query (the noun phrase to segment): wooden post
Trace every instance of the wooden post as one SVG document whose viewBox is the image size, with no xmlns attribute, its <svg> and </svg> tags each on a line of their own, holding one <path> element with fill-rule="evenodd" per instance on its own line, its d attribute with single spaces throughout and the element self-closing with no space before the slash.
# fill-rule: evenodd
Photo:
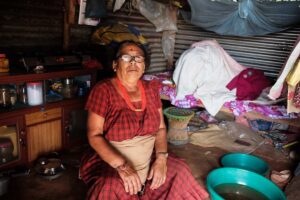
<svg viewBox="0 0 300 200">
<path fill-rule="evenodd" d="M 76 3 L 75 1 L 77 0 L 69 0 L 68 9 L 68 23 L 70 24 L 74 24 L 75 22 L 75 7 Z"/>
<path fill-rule="evenodd" d="M 63 50 L 66 51 L 69 49 L 70 37 L 70 30 L 69 17 L 68 13 L 69 7 L 69 5 L 72 0 L 64 0 L 64 8 L 63 6 L 64 17 L 63 34 Z"/>
</svg>

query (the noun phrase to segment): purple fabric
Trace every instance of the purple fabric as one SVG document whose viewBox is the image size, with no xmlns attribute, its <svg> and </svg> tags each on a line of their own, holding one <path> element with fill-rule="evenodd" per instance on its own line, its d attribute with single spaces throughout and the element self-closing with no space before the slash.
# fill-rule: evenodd
<svg viewBox="0 0 300 200">
<path fill-rule="evenodd" d="M 239 116 L 248 112 L 253 111 L 268 117 L 275 119 L 290 119 L 300 117 L 300 114 L 293 113 L 287 114 L 287 110 L 284 106 L 264 105 L 260 105 L 244 101 L 240 101 L 236 100 L 236 101 L 225 102 L 224 106 L 232 111 L 235 116 Z M 197 100 L 192 94 L 185 97 L 185 99 L 178 101 L 175 100 L 176 93 L 176 89 L 174 85 L 168 84 L 163 84 L 162 82 L 167 79 L 167 80 L 171 80 L 171 72 L 162 73 L 155 75 L 145 75 L 144 78 L 146 80 L 151 80 L 156 79 L 161 82 L 160 89 L 160 94 L 168 97 L 172 105 L 179 107 L 186 108 L 190 108 L 195 107 L 201 105 L 201 100 Z"/>
<path fill-rule="evenodd" d="M 263 105 L 259 105 L 252 103 L 241 101 L 233 101 L 229 102 L 226 102 L 224 105 L 225 107 L 230 109 L 233 113 L 235 116 L 239 116 L 247 112 L 249 112 L 253 111 L 261 114 L 268 117 L 275 119 L 289 119 L 296 118 L 300 117 L 300 114 L 293 113 L 287 114 L 287 111 L 285 107 L 284 106 L 280 106 L 274 105 L 273 106 L 267 105 L 269 106 Z"/>
</svg>

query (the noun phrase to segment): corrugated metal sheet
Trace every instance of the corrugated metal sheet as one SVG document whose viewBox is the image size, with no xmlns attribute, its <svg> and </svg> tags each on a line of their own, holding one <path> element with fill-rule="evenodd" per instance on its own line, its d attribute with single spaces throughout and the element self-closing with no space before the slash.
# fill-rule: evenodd
<svg viewBox="0 0 300 200">
<path fill-rule="evenodd" d="M 176 41 L 174 54 L 175 62 L 182 52 L 189 48 L 192 43 L 207 39 L 216 39 L 227 52 L 242 65 L 263 70 L 267 76 L 273 77 L 277 77 L 281 68 L 293 47 L 295 41 L 300 33 L 300 25 L 285 31 L 278 33 L 271 34 L 263 36 L 249 37 L 225 36 L 219 35 L 215 33 L 207 31 L 186 22 L 182 19 L 178 19 L 178 31 L 176 35 Z M 150 67 L 147 72 L 159 72 L 167 70 L 166 63 L 162 50 L 161 39 L 162 34 L 155 32 L 155 27 L 150 22 L 137 12 L 131 12 L 130 15 L 124 9 L 120 12 L 117 12 L 109 15 L 109 18 L 123 22 L 132 24 L 137 27 L 148 40 L 151 50 L 151 62 Z"/>
<path fill-rule="evenodd" d="M 37 0 L 15 0 L 13 1 L 0 1 L 0 52 L 13 53 L 22 52 L 33 52 L 40 53 L 44 51 L 49 52 L 58 51 L 62 49 L 63 35 L 63 0 L 54 0 L 48 3 Z M 286 31 L 279 33 L 256 37 L 244 37 L 223 36 L 210 32 L 204 30 L 187 23 L 183 19 L 178 19 L 178 32 L 176 36 L 175 56 L 175 60 L 179 57 L 182 52 L 188 48 L 191 43 L 206 39 L 217 39 L 227 52 L 243 65 L 265 70 L 266 74 L 272 77 L 276 77 L 292 48 L 293 44 L 300 32 L 300 26 L 295 27 Z M 151 64 L 147 71 L 148 73 L 155 72 L 159 72 L 167 70 L 166 61 L 163 54 L 161 42 L 162 33 L 157 33 L 153 24 L 149 22 L 146 18 L 136 11 L 128 11 L 124 9 L 114 13 L 109 13 L 108 19 L 132 24 L 139 29 L 149 42 L 151 55 L 150 54 Z M 90 37 L 93 27 L 75 24 L 71 26 L 70 45 L 71 49 L 75 49 L 84 50 L 89 45 Z"/>
<path fill-rule="evenodd" d="M 8 53 L 9 52 L 24 51 L 39 52 L 42 50 L 55 50 L 60 49 L 62 45 L 63 9 L 63 0 L 54 0 L 49 3 L 37 0 L 15 0 L 11 1 L 0 1 L 0 51 Z"/>
<path fill-rule="evenodd" d="M 188 23 L 181 19 L 178 22 L 178 31 L 176 36 L 175 53 L 174 52 L 175 61 L 180 56 L 182 52 L 189 48 L 192 43 L 208 39 L 216 39 L 225 50 L 235 59 L 244 66 L 255 68 L 263 70 L 267 76 L 273 77 L 277 77 L 281 69 L 281 68 L 291 51 L 295 41 L 300 33 L 300 25 L 285 31 L 278 33 L 271 34 L 263 36 L 249 37 L 226 36 L 222 36 L 215 33 L 204 30 Z"/>
<path fill-rule="evenodd" d="M 109 19 L 122 22 L 123 23 L 131 24 L 137 28 L 147 40 L 149 44 L 150 54 L 150 58 L 151 62 L 149 68 L 147 69 L 147 73 L 166 71 L 166 61 L 163 54 L 161 41 L 162 33 L 155 32 L 155 28 L 153 24 L 149 22 L 146 18 L 139 13 L 135 11 L 129 12 L 123 9 L 124 10 L 113 13 L 110 13 L 108 17 Z"/>
</svg>

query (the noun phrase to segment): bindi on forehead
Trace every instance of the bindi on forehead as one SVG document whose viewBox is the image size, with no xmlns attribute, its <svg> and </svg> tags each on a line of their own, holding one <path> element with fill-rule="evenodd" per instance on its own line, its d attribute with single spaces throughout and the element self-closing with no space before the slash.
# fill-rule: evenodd
<svg viewBox="0 0 300 200">
<path fill-rule="evenodd" d="M 144 52 L 138 47 L 134 45 L 128 45 L 130 46 L 125 46 L 121 51 L 122 54 L 130 52 L 137 52 L 141 54 L 139 55 L 144 55 Z"/>
</svg>

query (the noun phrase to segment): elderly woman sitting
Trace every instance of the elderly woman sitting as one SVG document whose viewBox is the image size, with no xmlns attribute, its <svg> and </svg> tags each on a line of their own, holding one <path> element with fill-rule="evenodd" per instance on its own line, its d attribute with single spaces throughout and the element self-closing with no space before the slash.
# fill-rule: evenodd
<svg viewBox="0 0 300 200">
<path fill-rule="evenodd" d="M 113 62 L 113 69 L 116 73 L 116 77 L 101 82 L 96 85 L 91 92 L 86 105 L 88 112 L 88 140 L 93 150 L 86 153 L 83 158 L 80 172 L 82 179 L 89 187 L 87 195 L 87 199 L 104 199 L 111 200 L 118 199 L 122 200 L 137 199 L 170 199 L 174 200 L 183 199 L 187 200 L 204 199 L 208 197 L 207 192 L 198 185 L 187 165 L 181 160 L 168 155 L 167 151 L 166 128 L 163 117 L 161 103 L 158 89 L 151 86 L 150 82 L 147 82 L 140 79 L 144 73 L 145 67 L 145 59 L 146 53 L 140 45 L 133 42 L 128 41 L 121 44 Z"/>
</svg>

